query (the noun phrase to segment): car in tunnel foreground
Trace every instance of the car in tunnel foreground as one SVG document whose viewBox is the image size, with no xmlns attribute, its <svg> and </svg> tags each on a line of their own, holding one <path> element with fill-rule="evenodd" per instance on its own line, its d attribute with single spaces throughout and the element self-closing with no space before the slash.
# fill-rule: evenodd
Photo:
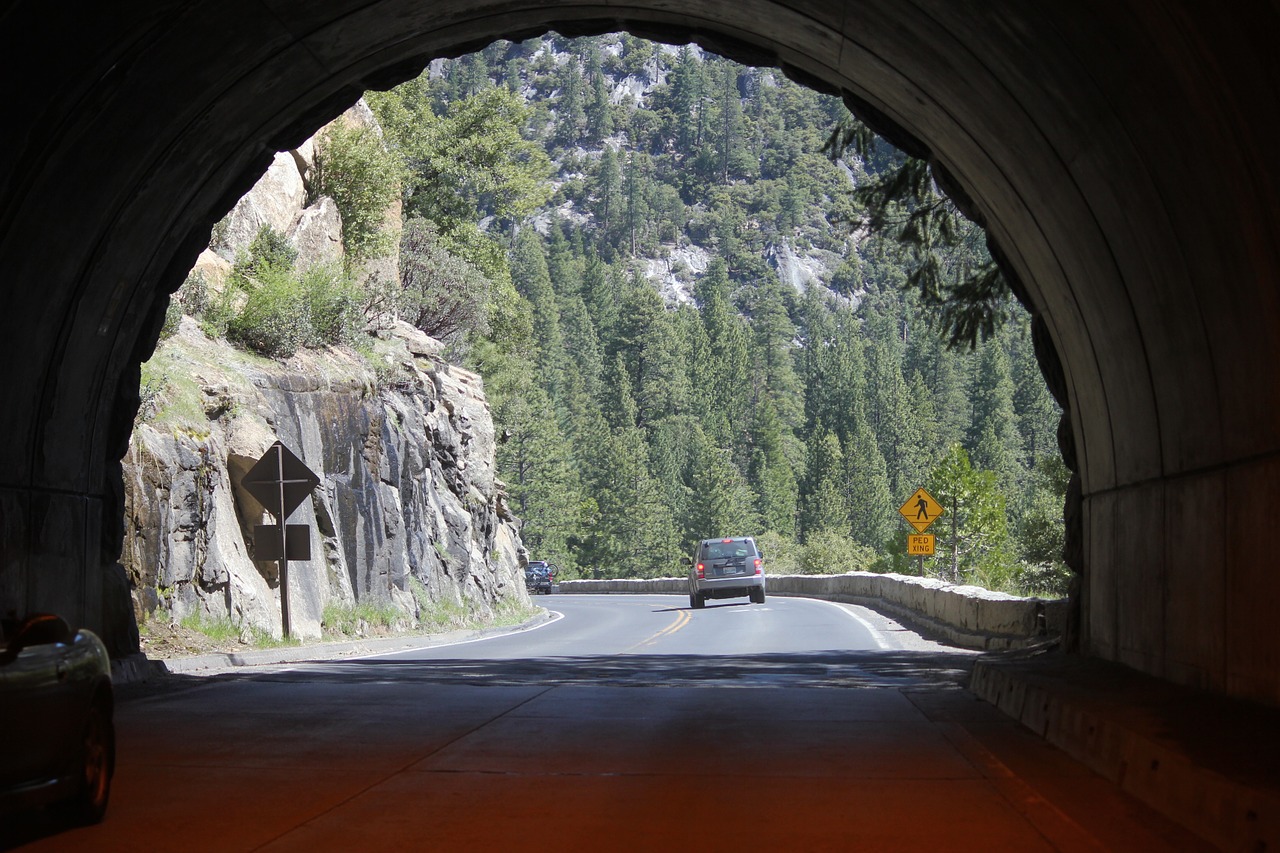
<svg viewBox="0 0 1280 853">
<path fill-rule="evenodd" d="M 717 599 L 747 596 L 754 603 L 765 603 L 765 578 L 762 554 L 751 537 L 726 537 L 700 540 L 691 561 L 689 576 L 689 592 L 691 608 L 703 608 L 708 598 Z"/>
<path fill-rule="evenodd" d="M 86 824 L 99 822 L 106 812 L 114 766 L 114 707 L 109 658 L 101 639 L 86 629 L 73 632 L 64 620 L 53 614 L 35 614 L 22 621 L 0 621 L 0 638 L 5 644 L 0 656 L 0 815 L 52 804 L 69 823 Z"/>
</svg>

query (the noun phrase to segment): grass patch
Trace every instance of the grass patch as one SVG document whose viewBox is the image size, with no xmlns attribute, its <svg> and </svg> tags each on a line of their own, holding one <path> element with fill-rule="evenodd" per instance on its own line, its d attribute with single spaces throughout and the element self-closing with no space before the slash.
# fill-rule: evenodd
<svg viewBox="0 0 1280 853">
<path fill-rule="evenodd" d="M 248 632 L 251 645 L 258 648 L 276 648 L 301 646 L 302 642 L 298 637 L 280 638 L 275 637 L 269 632 L 261 628 L 251 627 Z"/>
<path fill-rule="evenodd" d="M 471 627 L 476 620 L 473 613 L 461 602 L 452 600 L 441 600 L 437 601 L 429 601 L 426 606 L 419 605 L 419 624 L 426 632 L 440 632 Z"/>
<path fill-rule="evenodd" d="M 144 404 L 139 413 L 139 420 L 159 428 L 207 435 L 209 427 L 204 407 L 200 384 L 190 376 L 190 369 L 172 357 L 169 352 L 159 350 L 153 358 L 141 366 L 141 387 Z"/>
<path fill-rule="evenodd" d="M 525 604 L 515 597 L 501 599 L 497 605 L 492 623 L 497 626 L 504 626 L 517 625 L 527 621 L 537 615 L 541 608 L 530 604 Z"/>
<path fill-rule="evenodd" d="M 179 623 L 182 628 L 202 634 L 207 637 L 218 642 L 236 641 L 240 635 L 240 628 L 227 617 L 221 617 L 210 619 L 198 613 L 193 613 L 181 619 Z"/>
<path fill-rule="evenodd" d="M 341 637 L 365 636 L 370 633 L 391 633 L 395 626 L 406 621 L 406 615 L 391 603 L 378 604 L 367 602 L 350 605 L 331 603 L 325 607 L 322 616 L 322 630 L 326 635 Z"/>
</svg>

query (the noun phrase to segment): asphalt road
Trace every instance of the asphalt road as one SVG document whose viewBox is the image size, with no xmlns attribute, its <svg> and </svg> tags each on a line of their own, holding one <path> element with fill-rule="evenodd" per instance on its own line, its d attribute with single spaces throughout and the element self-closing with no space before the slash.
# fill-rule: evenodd
<svg viewBox="0 0 1280 853">
<path fill-rule="evenodd" d="M 462 851 L 1193 850 L 1204 846 L 962 689 L 974 656 L 936 645 L 867 610 L 772 596 L 765 605 L 718 601 L 696 612 L 677 596 L 551 596 L 537 599 L 561 615 L 537 628 L 481 641 L 375 657 L 260 667 L 204 678 L 184 677 L 129 692 L 117 709 L 119 757 L 111 808 L 100 826 L 65 831 L 37 822 L 7 836 L 31 850 L 182 851 L 458 850 Z"/>
</svg>

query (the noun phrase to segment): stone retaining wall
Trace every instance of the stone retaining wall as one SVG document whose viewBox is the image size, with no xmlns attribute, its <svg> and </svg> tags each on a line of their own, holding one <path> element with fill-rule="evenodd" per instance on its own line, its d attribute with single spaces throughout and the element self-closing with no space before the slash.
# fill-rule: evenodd
<svg viewBox="0 0 1280 853">
<path fill-rule="evenodd" d="M 801 596 L 862 605 L 906 622 L 928 634 L 966 648 L 985 649 L 1019 648 L 1061 635 L 1067 615 L 1067 599 L 1050 600 L 1019 597 L 971 586 L 955 585 L 934 579 L 892 574 L 853 572 L 841 575 L 799 576 L 769 576 L 766 583 L 769 595 Z M 687 580 L 683 578 L 583 580 L 560 582 L 557 590 L 562 593 L 663 593 L 688 594 Z"/>
</svg>

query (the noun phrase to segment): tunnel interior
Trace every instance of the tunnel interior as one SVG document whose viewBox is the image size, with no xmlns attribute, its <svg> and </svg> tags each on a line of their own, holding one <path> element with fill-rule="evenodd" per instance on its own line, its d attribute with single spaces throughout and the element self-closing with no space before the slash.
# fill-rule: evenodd
<svg viewBox="0 0 1280 853">
<path fill-rule="evenodd" d="M 730 7 L 700 1 L 674 12 L 662 3 L 610 6 L 338 0 L 323 5 L 274 2 L 176 3 L 127 11 L 92 9 L 69 21 L 54 8 L 19 1 L 4 12 L 6 56 L 26 55 L 33 44 L 49 59 L 41 84 L 22 87 L 12 108 L 25 119 L 1 131 L 6 166 L 0 174 L 0 256 L 9 308 L 0 319 L 7 385 L 0 483 L 0 610 L 56 610 L 104 633 L 118 654 L 129 651 L 129 594 L 118 566 L 122 509 L 119 467 L 137 406 L 138 370 L 156 344 L 168 294 L 179 286 L 217 221 L 263 172 L 275 152 L 297 144 L 371 88 L 386 88 L 417 74 L 429 60 L 554 30 L 569 36 L 621 31 L 669 43 L 692 42 L 745 64 L 777 66 L 798 81 L 841 96 L 868 124 L 908 153 L 928 159 L 951 196 L 988 230 L 993 248 L 1037 321 L 1049 385 L 1067 413 L 1069 463 L 1080 476 L 1068 518 L 1081 570 L 1078 649 L 1177 682 L 1273 704 L 1280 702 L 1280 664 L 1267 561 L 1258 558 L 1256 535 L 1274 498 L 1280 444 L 1276 216 L 1279 185 L 1268 150 L 1278 80 L 1266 34 L 1276 32 L 1276 10 L 1261 3 L 1236 2 L 1236 15 L 1212 13 L 1193 3 L 1093 2 L 1033 11 L 1014 3 L 748 2 Z"/>
</svg>

